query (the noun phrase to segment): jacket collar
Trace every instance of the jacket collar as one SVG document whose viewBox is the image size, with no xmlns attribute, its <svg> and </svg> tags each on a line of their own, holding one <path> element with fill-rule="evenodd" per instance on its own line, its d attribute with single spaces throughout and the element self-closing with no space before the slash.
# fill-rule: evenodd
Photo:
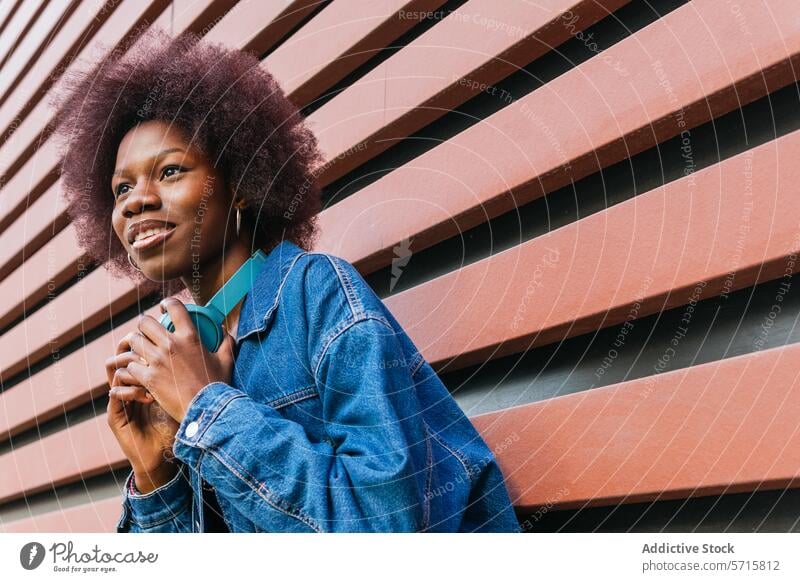
<svg viewBox="0 0 800 582">
<path fill-rule="evenodd" d="M 277 306 L 283 283 L 291 267 L 299 256 L 307 252 L 286 238 L 270 250 L 252 286 L 245 296 L 240 311 L 237 330 L 236 347 L 246 337 L 254 333 L 262 331 L 266 328 Z"/>
</svg>

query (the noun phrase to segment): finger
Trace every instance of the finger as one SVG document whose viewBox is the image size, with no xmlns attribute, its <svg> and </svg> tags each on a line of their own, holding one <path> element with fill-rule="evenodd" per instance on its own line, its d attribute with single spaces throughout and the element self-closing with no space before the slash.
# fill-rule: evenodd
<svg viewBox="0 0 800 582">
<path fill-rule="evenodd" d="M 127 351 L 110 357 L 105 360 L 105 365 L 109 387 L 113 385 L 113 381 L 114 375 L 117 369 L 124 368 L 132 361 L 139 361 L 139 356 L 133 352 Z"/>
<path fill-rule="evenodd" d="M 109 391 L 109 401 L 107 407 L 108 422 L 110 426 L 119 426 L 127 422 L 127 417 L 125 411 L 125 403 L 121 400 L 116 398 Z"/>
<path fill-rule="evenodd" d="M 131 361 L 138 360 L 138 355 L 129 350 L 109 357 L 105 361 L 106 369 L 113 371 L 119 368 L 124 367 Z"/>
<path fill-rule="evenodd" d="M 118 343 L 116 349 L 116 355 L 118 355 L 131 350 L 129 339 L 133 332 L 128 332 Z"/>
<path fill-rule="evenodd" d="M 175 333 L 185 337 L 196 335 L 197 331 L 186 307 L 181 301 L 173 297 L 168 297 L 161 301 L 160 306 L 162 312 L 169 313 L 170 317 L 175 328 Z"/>
<path fill-rule="evenodd" d="M 133 382 L 130 384 L 142 387 L 150 391 L 154 399 L 158 400 L 158 394 L 151 390 L 151 379 L 152 369 L 149 367 L 134 361 L 128 364 L 126 368 L 133 378 Z"/>
<path fill-rule="evenodd" d="M 131 332 L 128 336 L 128 342 L 132 351 L 136 354 L 142 363 L 155 361 L 158 352 L 160 348 L 138 330 Z"/>
<path fill-rule="evenodd" d="M 127 368 L 121 368 L 116 371 L 115 376 L 111 385 L 111 389 L 125 389 L 122 393 L 127 394 L 132 391 L 136 394 L 136 400 L 145 403 L 149 403 L 153 402 L 154 398 L 148 389 L 141 385 L 140 383 Z"/>
<path fill-rule="evenodd" d="M 112 379 L 111 387 L 124 386 L 141 386 L 140 382 L 137 380 L 127 367 L 117 369 Z"/>
<path fill-rule="evenodd" d="M 134 422 L 137 410 L 141 405 L 135 401 L 128 401 L 117 398 L 114 392 L 118 389 L 113 387 L 109 392 L 109 402 L 107 409 L 109 416 L 109 424 L 113 426 L 122 427 Z"/>
<path fill-rule="evenodd" d="M 146 404 L 152 403 L 154 399 L 151 393 L 141 386 L 117 386 L 113 387 L 109 394 L 112 399 L 116 399 L 124 402 L 137 401 Z"/>
<path fill-rule="evenodd" d="M 153 344 L 159 346 L 163 346 L 165 342 L 169 339 L 169 333 L 153 316 L 146 314 L 142 314 L 139 319 L 137 327 L 140 333 Z"/>
</svg>

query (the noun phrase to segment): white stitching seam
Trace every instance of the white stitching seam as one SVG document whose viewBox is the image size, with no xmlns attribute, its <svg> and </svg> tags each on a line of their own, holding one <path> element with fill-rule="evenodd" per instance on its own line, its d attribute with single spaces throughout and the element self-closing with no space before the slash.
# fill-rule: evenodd
<svg viewBox="0 0 800 582">
<path fill-rule="evenodd" d="M 364 308 L 354 288 L 354 286 L 349 276 L 340 266 L 333 256 L 325 253 L 315 253 L 323 256 L 328 259 L 334 270 L 340 283 L 344 289 L 353 317 L 358 318 L 364 315 Z"/>
<path fill-rule="evenodd" d="M 385 318 L 371 314 L 365 314 L 362 318 L 351 320 L 345 320 L 330 332 L 319 354 L 316 358 L 316 363 L 314 366 L 314 377 L 318 378 L 318 369 L 326 353 L 333 341 L 343 334 L 346 330 L 358 323 L 364 322 L 373 319 L 385 325 L 390 331 L 394 332 L 395 330 Z"/>
<path fill-rule="evenodd" d="M 263 332 L 266 327 L 266 322 L 269 317 L 276 309 L 279 303 L 282 291 L 290 273 L 298 259 L 309 253 L 299 253 L 293 260 L 281 282 L 275 295 L 275 299 L 273 304 L 267 311 L 262 319 L 261 324 L 247 333 L 235 339 L 237 347 L 241 341 L 256 333 Z"/>
<path fill-rule="evenodd" d="M 267 402 L 267 405 L 277 410 L 298 402 L 318 396 L 316 386 L 311 386 L 299 389 L 289 394 L 284 395 Z"/>
<path fill-rule="evenodd" d="M 431 490 L 433 470 L 433 454 L 431 442 L 430 431 L 427 423 L 423 420 L 423 424 L 426 435 L 427 463 L 426 471 L 427 475 L 425 487 L 423 511 L 423 522 L 422 531 L 426 530 L 430 525 L 431 499 Z"/>
<path fill-rule="evenodd" d="M 465 457 L 453 447 L 449 446 L 439 435 L 432 431 L 431 432 L 431 437 L 435 440 L 444 448 L 449 451 L 452 455 L 458 459 L 466 472 L 470 482 L 474 480 L 474 473 Z"/>
<path fill-rule="evenodd" d="M 317 532 L 322 532 L 321 527 L 302 511 L 294 508 L 274 494 L 265 484 L 260 482 L 233 459 L 224 453 L 222 450 L 210 448 L 206 451 L 241 480 L 255 493 L 260 497 L 269 505 L 281 513 L 298 520 Z M 250 479 L 244 477 L 241 473 L 246 474 Z M 231 465 L 234 465 L 240 470 L 238 471 Z M 258 483 L 258 488 L 253 486 Z M 273 496 L 274 500 L 268 498 Z M 280 507 L 284 505 L 287 507 Z"/>
</svg>

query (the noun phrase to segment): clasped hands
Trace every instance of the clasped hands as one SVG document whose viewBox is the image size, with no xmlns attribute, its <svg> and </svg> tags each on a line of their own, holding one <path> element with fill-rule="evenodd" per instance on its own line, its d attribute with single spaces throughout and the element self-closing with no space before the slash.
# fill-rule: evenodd
<svg viewBox="0 0 800 582">
<path fill-rule="evenodd" d="M 175 332 L 169 332 L 152 316 L 144 314 L 139 317 L 137 329 L 129 333 L 118 343 L 116 354 L 106 360 L 106 368 L 112 378 L 110 396 L 126 401 L 135 400 L 144 403 L 152 403 L 154 399 L 178 424 L 182 421 L 193 398 L 209 383 L 217 381 L 230 383 L 234 364 L 233 337 L 227 333 L 218 351 L 213 353 L 204 346 L 184 304 L 178 299 L 169 297 L 160 302 L 161 313 L 168 312 L 175 327 Z"/>
</svg>

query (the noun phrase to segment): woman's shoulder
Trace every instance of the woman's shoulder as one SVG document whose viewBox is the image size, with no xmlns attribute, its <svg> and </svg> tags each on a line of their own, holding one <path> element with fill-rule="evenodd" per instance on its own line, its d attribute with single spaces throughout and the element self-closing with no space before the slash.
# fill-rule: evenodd
<svg viewBox="0 0 800 582">
<path fill-rule="evenodd" d="M 295 294 L 300 293 L 307 307 L 316 311 L 323 308 L 352 321 L 378 316 L 384 316 L 386 307 L 354 265 L 347 260 L 334 254 L 320 251 L 306 251 L 298 258 L 286 282 Z"/>
<path fill-rule="evenodd" d="M 304 322 L 299 328 L 308 336 L 309 355 L 315 363 L 334 338 L 339 337 L 345 330 L 354 329 L 355 324 L 371 320 L 396 332 L 394 318 L 354 265 L 345 259 L 329 253 L 313 251 L 298 257 L 287 276 L 281 292 L 281 303 Z"/>
</svg>

